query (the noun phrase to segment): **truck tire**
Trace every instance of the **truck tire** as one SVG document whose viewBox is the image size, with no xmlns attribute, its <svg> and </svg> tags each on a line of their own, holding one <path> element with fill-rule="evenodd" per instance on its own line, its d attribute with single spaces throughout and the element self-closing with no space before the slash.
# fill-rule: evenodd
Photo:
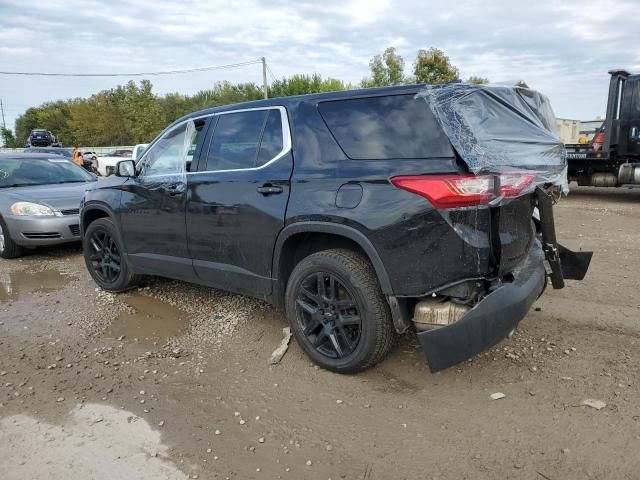
<svg viewBox="0 0 640 480">
<path fill-rule="evenodd" d="M 390 308 L 382 292 L 375 272 L 369 261 L 359 253 L 345 249 L 332 249 L 312 254 L 300 261 L 294 268 L 289 279 L 285 295 L 286 312 L 296 340 L 308 356 L 321 367 L 339 373 L 354 373 L 370 368 L 385 358 L 394 346 L 397 335 L 392 322 Z"/>
<path fill-rule="evenodd" d="M 110 218 L 99 218 L 90 224 L 83 237 L 83 253 L 87 269 L 98 286 L 103 289 L 112 292 L 123 292 L 136 286 L 140 279 L 139 275 L 134 274 L 127 262 L 120 236 L 115 226 Z"/>
<path fill-rule="evenodd" d="M 11 237 L 7 226 L 1 217 L 0 219 L 0 257 L 5 259 L 9 259 L 16 258 L 22 255 L 24 251 L 22 247 L 16 244 Z"/>
</svg>

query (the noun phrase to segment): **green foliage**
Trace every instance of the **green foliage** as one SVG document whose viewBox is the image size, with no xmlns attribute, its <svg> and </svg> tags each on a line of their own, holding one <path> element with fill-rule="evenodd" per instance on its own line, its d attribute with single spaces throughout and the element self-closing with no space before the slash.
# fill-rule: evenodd
<svg viewBox="0 0 640 480">
<path fill-rule="evenodd" d="M 382 55 L 375 55 L 370 61 L 369 65 L 371 72 L 371 77 L 363 79 L 361 83 L 363 87 L 377 87 L 401 84 L 405 82 L 404 69 L 404 60 L 401 56 L 397 54 L 394 47 L 388 47 Z"/>
<path fill-rule="evenodd" d="M 477 76 L 470 76 L 466 81 L 466 83 L 477 84 L 487 84 L 489 83 L 489 79 Z"/>
<path fill-rule="evenodd" d="M 124 89 L 124 96 L 119 106 L 122 115 L 124 119 L 125 129 L 131 139 L 131 144 L 143 143 L 148 142 L 158 134 L 167 124 L 164 112 L 156 97 L 152 92 L 152 86 L 150 80 L 142 80 L 139 87 L 131 80 Z"/>
<path fill-rule="evenodd" d="M 530 88 L 526 82 L 522 80 L 520 80 L 513 86 L 524 88 Z"/>
<path fill-rule="evenodd" d="M 11 130 L 0 126 L 0 139 L 2 137 L 3 145 L 8 148 L 19 148 L 23 146 L 14 136 Z"/>
<path fill-rule="evenodd" d="M 459 79 L 459 72 L 457 68 L 452 65 L 449 59 L 441 50 L 432 47 L 427 50 L 419 49 L 414 65 L 414 74 L 416 83 L 420 83 L 435 84 L 451 82 Z"/>
<path fill-rule="evenodd" d="M 59 141 L 70 141 L 72 134 L 69 124 L 69 102 L 61 101 L 43 103 L 39 108 L 30 108 L 21 116 L 16 119 L 16 140 L 22 147 L 33 128 L 42 128 L 50 131 L 54 133 Z"/>
<path fill-rule="evenodd" d="M 91 146 L 126 145 L 149 142 L 168 124 L 191 112 L 218 106 L 262 99 L 264 94 L 261 86 L 254 83 L 233 84 L 226 81 L 215 83 L 211 89 L 202 90 L 192 95 L 184 95 L 176 92 L 160 96 L 154 94 L 150 80 L 143 80 L 138 84 L 132 81 L 108 90 L 101 91 L 87 98 L 79 98 L 46 103 L 26 110 L 15 122 L 15 135 L 8 129 L 1 132 L 5 145 L 19 148 L 23 146 L 31 130 L 37 128 L 43 128 L 51 131 L 63 145 Z M 458 79 L 458 69 L 452 66 L 448 58 L 439 49 L 420 50 L 414 64 L 415 79 L 406 77 L 404 73 L 404 59 L 390 46 L 380 55 L 374 56 L 370 62 L 371 76 L 362 81 L 362 86 L 367 87 L 395 85 L 413 81 L 429 83 L 441 83 Z M 334 78 L 323 78 L 318 72 L 310 75 L 300 74 L 274 81 L 268 90 L 269 97 L 280 97 L 352 89 L 351 85 Z M 471 76 L 468 81 L 474 83 L 488 83 L 487 79 Z"/>
<path fill-rule="evenodd" d="M 70 124 L 74 134 L 72 145 L 90 145 L 94 146 L 107 145 L 125 145 L 133 143 L 133 135 L 127 131 L 127 121 L 123 112 L 125 94 L 123 86 L 115 89 L 102 91 L 92 96 L 88 99 L 79 99 L 72 101 L 70 108 Z"/>
<path fill-rule="evenodd" d="M 288 78 L 284 78 L 280 80 L 275 80 L 268 89 L 269 97 L 279 97 L 336 91 L 344 90 L 348 88 L 341 80 L 330 78 L 323 79 L 320 74 L 316 73 L 310 75 L 296 74 Z"/>
</svg>

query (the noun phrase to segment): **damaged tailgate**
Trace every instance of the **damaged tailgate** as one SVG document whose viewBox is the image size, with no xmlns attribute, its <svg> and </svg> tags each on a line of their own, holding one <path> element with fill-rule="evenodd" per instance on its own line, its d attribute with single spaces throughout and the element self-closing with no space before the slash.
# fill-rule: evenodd
<svg viewBox="0 0 640 480">
<path fill-rule="evenodd" d="M 515 328 L 544 289 L 549 275 L 555 288 L 563 288 L 564 278 L 583 279 L 591 259 L 591 252 L 573 252 L 557 244 L 552 207 L 561 195 L 568 192 L 566 152 L 555 130 L 555 117 L 548 100 L 544 95 L 529 89 L 488 85 L 449 84 L 425 87 L 416 97 L 425 99 L 469 173 L 490 178 L 495 186 L 493 196 L 487 204 L 474 207 L 476 214 L 442 211 L 443 216 L 466 241 L 472 243 L 481 229 L 486 233 L 496 280 L 484 295 L 478 297 L 470 310 L 450 324 L 419 332 L 418 336 L 432 371 L 438 371 L 460 362 L 497 343 Z M 567 275 L 563 274 L 562 262 L 566 265 Z"/>
</svg>

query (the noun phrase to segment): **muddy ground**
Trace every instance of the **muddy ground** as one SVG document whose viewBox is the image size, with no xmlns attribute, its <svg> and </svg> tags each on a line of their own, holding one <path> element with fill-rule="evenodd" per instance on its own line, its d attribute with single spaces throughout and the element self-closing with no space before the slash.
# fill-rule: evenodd
<svg viewBox="0 0 640 480">
<path fill-rule="evenodd" d="M 596 251 L 590 272 L 584 282 L 570 282 L 564 291 L 548 290 L 521 324 L 515 335 L 479 357 L 439 374 L 430 374 L 415 339 L 407 337 L 386 361 L 362 375 L 342 376 L 314 368 L 294 342 L 280 365 L 268 366 L 268 358 L 281 339 L 285 318 L 259 301 L 171 281 L 150 278 L 135 292 L 115 296 L 98 291 L 85 270 L 79 248 L 43 249 L 16 261 L 0 261 L 0 472 L 5 479 L 222 478 L 349 479 L 638 478 L 640 467 L 640 297 L 640 190 L 578 189 L 555 208 L 560 240 L 570 248 Z M 600 410 L 581 404 L 587 398 L 607 404 Z M 489 397 L 496 391 L 507 395 L 498 401 Z"/>
</svg>

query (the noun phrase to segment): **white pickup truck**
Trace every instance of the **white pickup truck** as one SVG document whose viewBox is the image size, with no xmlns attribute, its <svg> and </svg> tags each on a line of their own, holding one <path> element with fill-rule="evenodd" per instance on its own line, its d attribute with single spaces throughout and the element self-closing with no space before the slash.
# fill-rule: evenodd
<svg viewBox="0 0 640 480">
<path fill-rule="evenodd" d="M 102 176 L 110 176 L 115 170 L 115 166 L 119 161 L 131 159 L 135 161 L 140 157 L 149 144 L 138 144 L 133 147 L 131 156 L 121 155 L 114 155 L 98 156 L 96 160 L 94 160 L 94 165 Z M 117 149 L 115 152 L 119 152 Z"/>
</svg>

